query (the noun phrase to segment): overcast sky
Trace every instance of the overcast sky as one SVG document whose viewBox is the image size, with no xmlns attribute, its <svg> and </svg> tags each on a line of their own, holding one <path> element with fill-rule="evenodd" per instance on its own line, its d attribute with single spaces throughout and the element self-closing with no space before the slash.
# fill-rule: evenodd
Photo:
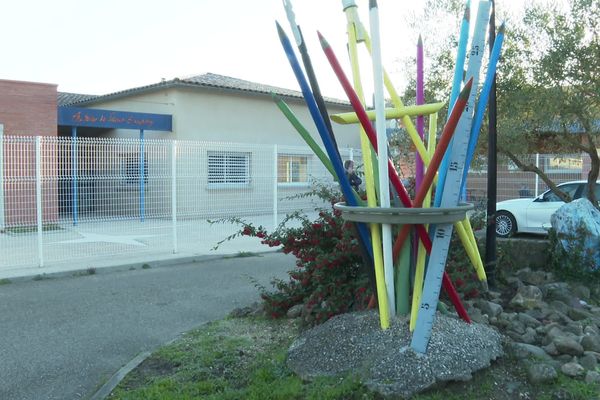
<svg viewBox="0 0 600 400">
<path fill-rule="evenodd" d="M 93 94 L 102 94 L 158 82 L 163 78 L 167 80 L 210 72 L 293 89 L 298 88 L 276 33 L 275 20 L 279 21 L 292 38 L 281 0 L 103 0 L 21 0 L 5 1 L 0 10 L 2 21 L 0 25 L 0 79 L 23 80 L 58 84 L 59 91 Z M 316 37 L 316 29 L 320 30 L 332 45 L 339 58 L 346 62 L 346 27 L 341 0 L 294 0 L 293 4 L 297 22 L 303 29 L 323 92 L 327 95 L 342 98 L 343 94 L 323 55 Z M 435 33 L 415 32 L 406 28 L 405 20 L 422 8 L 423 0 L 408 2 L 396 0 L 380 0 L 384 63 L 398 88 L 403 86 L 398 59 L 414 53 L 418 34 L 422 33 L 425 42 L 436 39 Z M 356 0 L 363 22 L 368 26 L 368 0 Z M 503 0 L 512 3 L 525 0 Z"/>
</svg>

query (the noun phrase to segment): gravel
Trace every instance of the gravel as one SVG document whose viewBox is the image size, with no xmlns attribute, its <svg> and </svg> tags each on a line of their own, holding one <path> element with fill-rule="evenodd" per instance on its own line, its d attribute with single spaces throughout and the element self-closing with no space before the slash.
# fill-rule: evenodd
<svg viewBox="0 0 600 400">
<path fill-rule="evenodd" d="M 503 354 L 501 335 L 492 327 L 476 323 L 468 324 L 455 318 L 437 314 L 426 355 L 417 353 L 410 348 L 411 334 L 408 328 L 408 319 L 404 317 L 393 318 L 389 329 L 381 330 L 376 310 L 336 316 L 325 323 L 303 333 L 291 346 L 288 353 L 288 366 L 301 377 L 308 380 L 323 376 L 332 376 L 349 373 L 354 374 L 371 389 L 385 396 L 397 396 L 408 397 L 441 383 L 451 381 L 465 381 L 471 379 L 473 372 L 488 367 L 491 362 Z"/>
</svg>

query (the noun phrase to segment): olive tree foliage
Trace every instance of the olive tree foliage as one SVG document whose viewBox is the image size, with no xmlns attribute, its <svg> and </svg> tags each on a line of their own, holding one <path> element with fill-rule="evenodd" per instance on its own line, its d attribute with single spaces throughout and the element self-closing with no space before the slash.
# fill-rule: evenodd
<svg viewBox="0 0 600 400">
<path fill-rule="evenodd" d="M 599 176 L 600 162 L 598 152 L 600 138 L 600 0 L 529 1 L 520 13 L 512 14 L 502 8 L 506 0 L 496 1 L 496 14 L 497 26 L 502 20 L 507 20 L 505 40 L 497 74 L 498 129 L 498 149 L 521 169 L 538 174 L 543 181 L 565 201 L 572 200 L 559 190 L 551 179 L 534 165 L 523 161 L 526 154 L 550 151 L 566 153 L 576 151 L 586 153 L 592 162 L 587 181 L 590 189 Z M 424 34 L 426 46 L 426 101 L 448 98 L 456 55 L 457 39 L 465 4 L 459 0 L 428 0 L 423 12 L 414 23 L 413 28 L 433 32 L 430 39 Z M 487 131 L 484 125 L 478 151 L 485 152 Z M 414 83 L 404 92 L 407 101 L 414 97 Z M 598 207 L 598 202 L 592 190 L 587 190 L 588 199 Z M 455 26 L 439 26 L 442 20 L 456 21 Z M 446 114 L 440 112 L 441 124 Z M 414 58 L 405 62 L 414 62 Z"/>
<path fill-rule="evenodd" d="M 500 151 L 509 157 L 520 169 L 536 173 L 565 201 L 571 200 L 566 194 L 557 189 L 549 177 L 533 165 L 521 162 L 520 154 L 537 150 L 541 144 L 558 152 L 575 151 L 586 153 L 592 162 L 588 177 L 588 199 L 598 207 L 593 188 L 599 176 L 600 162 L 598 151 L 600 144 L 600 6 L 600 0 L 567 0 L 549 4 L 539 4 L 529 7 L 515 33 L 519 41 L 508 47 L 498 85 L 499 128 L 498 142 Z"/>
</svg>

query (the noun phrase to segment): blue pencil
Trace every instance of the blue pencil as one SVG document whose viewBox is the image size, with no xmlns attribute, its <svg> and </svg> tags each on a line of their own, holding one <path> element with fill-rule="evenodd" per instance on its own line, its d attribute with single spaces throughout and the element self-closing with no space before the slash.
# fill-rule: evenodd
<svg viewBox="0 0 600 400">
<path fill-rule="evenodd" d="M 347 177 L 341 160 L 337 153 L 317 104 L 295 54 L 289 39 L 281 27 L 279 23 L 276 22 L 278 33 L 283 47 L 300 87 L 314 122 L 320 135 L 324 145 L 338 178 L 342 192 L 349 206 L 358 206 L 358 202 L 355 197 Z M 360 240 L 368 251 L 371 261 L 373 260 L 373 254 L 371 246 L 367 245 L 371 242 L 367 227 L 362 222 L 356 224 Z"/>
<path fill-rule="evenodd" d="M 455 68 L 452 88 L 448 105 L 448 119 L 450 115 L 461 88 L 465 72 L 464 67 L 470 27 L 470 0 L 467 0 L 464 13 L 463 19 L 461 23 Z M 443 191 L 448 165 L 448 161 L 453 143 L 453 139 L 449 145 L 438 171 L 438 180 L 435 192 L 434 201 L 434 206 L 439 207 Z"/>
<path fill-rule="evenodd" d="M 504 22 L 500 27 L 490 55 L 490 59 L 485 80 L 476 109 L 470 136 L 465 165 L 461 182 L 461 188 L 460 193 L 463 193 L 466 186 L 468 171 L 474 155 L 483 119 L 487 106 L 489 97 L 496 72 L 497 64 L 499 59 L 504 38 L 505 27 Z"/>
</svg>

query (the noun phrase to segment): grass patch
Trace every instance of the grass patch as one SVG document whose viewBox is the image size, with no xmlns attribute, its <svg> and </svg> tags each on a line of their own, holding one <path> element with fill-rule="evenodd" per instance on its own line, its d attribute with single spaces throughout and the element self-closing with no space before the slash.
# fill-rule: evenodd
<svg viewBox="0 0 600 400">
<path fill-rule="evenodd" d="M 44 273 L 43 274 L 39 274 L 33 277 L 32 280 L 37 281 L 39 281 L 51 279 L 49 276 Z"/>
<path fill-rule="evenodd" d="M 245 251 L 241 251 L 233 255 L 223 257 L 228 259 L 235 258 L 239 258 L 258 257 L 262 257 L 262 255 L 253 252 Z"/>
<path fill-rule="evenodd" d="M 26 226 L 6 227 L 0 233 L 15 234 L 20 234 L 37 232 L 37 225 L 30 225 Z M 64 230 L 57 224 L 42 224 L 42 231 L 46 232 L 49 231 L 53 231 Z"/>
<path fill-rule="evenodd" d="M 145 263 L 140 267 L 143 269 L 150 269 L 151 267 L 149 264 Z"/>
<path fill-rule="evenodd" d="M 95 275 L 97 271 L 96 272 L 96 268 L 92 267 L 90 267 L 85 270 L 79 271 L 78 271 L 73 274 L 73 276 L 77 277 L 84 276 Z"/>
<path fill-rule="evenodd" d="M 0 279 L 0 285 L 4 285 L 11 284 L 12 282 L 11 280 L 7 278 L 2 278 L 4 279 Z"/>
<path fill-rule="evenodd" d="M 296 322 L 243 318 L 217 321 L 185 334 L 180 340 L 157 351 L 124 379 L 111 395 L 111 399 L 151 400 L 186 399 L 206 399 L 210 400 L 243 399 L 257 400 L 282 399 L 364 399 L 369 393 L 356 380 L 349 377 L 319 379 L 309 383 L 303 381 L 292 373 L 285 364 L 287 349 L 297 332 Z"/>
</svg>

